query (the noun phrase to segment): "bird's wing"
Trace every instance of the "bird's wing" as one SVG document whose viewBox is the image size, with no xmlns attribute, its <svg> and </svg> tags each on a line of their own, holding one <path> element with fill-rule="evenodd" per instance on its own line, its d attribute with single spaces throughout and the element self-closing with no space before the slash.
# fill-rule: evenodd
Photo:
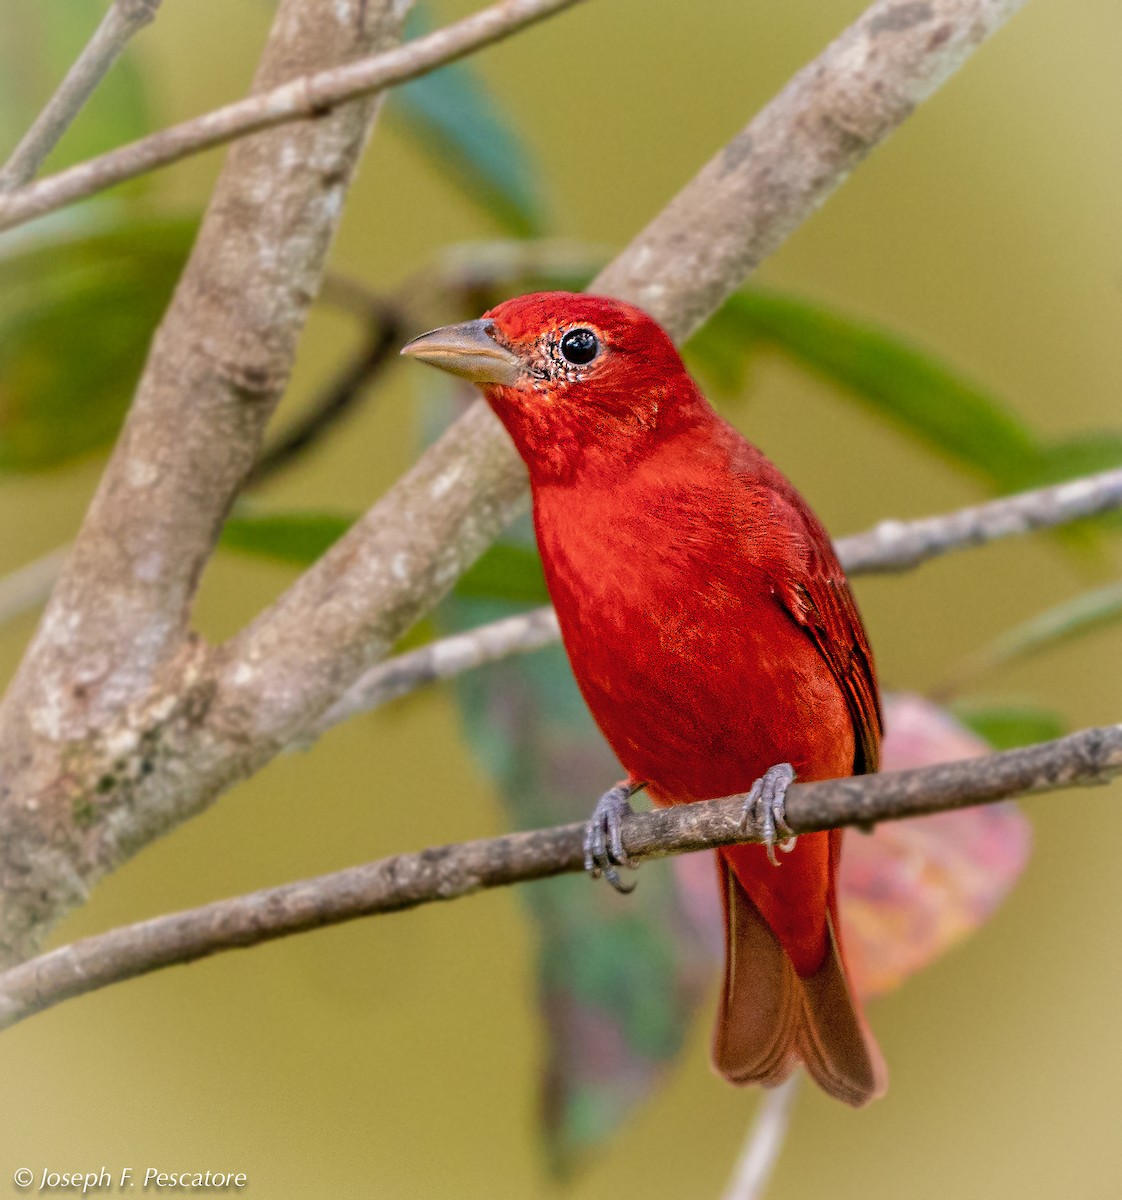
<svg viewBox="0 0 1122 1200">
<path fill-rule="evenodd" d="M 782 572 L 774 583 L 776 597 L 794 620 L 806 630 L 844 692 L 852 718 L 857 742 L 854 773 L 866 773 L 878 770 L 882 715 L 871 649 L 849 585 L 826 532 L 804 503 L 785 497 L 779 502 L 796 510 L 806 538 L 798 538 L 802 569 Z"/>
</svg>

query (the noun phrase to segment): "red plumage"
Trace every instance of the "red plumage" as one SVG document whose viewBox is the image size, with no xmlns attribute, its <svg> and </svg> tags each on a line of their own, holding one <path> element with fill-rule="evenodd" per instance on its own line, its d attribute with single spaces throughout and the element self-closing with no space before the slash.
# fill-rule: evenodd
<svg viewBox="0 0 1122 1200">
<path fill-rule="evenodd" d="M 485 394 L 529 467 L 538 542 L 569 658 L 584 698 L 634 784 L 645 783 L 656 805 L 674 804 L 742 793 L 773 764 L 789 762 L 803 781 L 876 770 L 881 724 L 872 654 L 848 585 L 824 528 L 785 477 L 712 409 L 686 371 L 669 337 L 648 315 L 619 301 L 582 295 L 547 293 L 510 300 L 485 315 L 487 334 L 523 368 L 500 383 L 483 381 Z M 718 1071 L 733 1082 L 777 1084 L 801 1061 L 826 1092 L 857 1105 L 884 1091 L 884 1065 L 845 977 L 836 900 L 836 879 L 842 836 L 839 832 L 805 835 L 774 867 L 762 845 L 743 845 L 718 852 L 728 931 L 726 974 L 713 1051 Z M 590 363 L 567 362 L 560 340 L 574 329 L 593 333 L 597 350 Z"/>
</svg>

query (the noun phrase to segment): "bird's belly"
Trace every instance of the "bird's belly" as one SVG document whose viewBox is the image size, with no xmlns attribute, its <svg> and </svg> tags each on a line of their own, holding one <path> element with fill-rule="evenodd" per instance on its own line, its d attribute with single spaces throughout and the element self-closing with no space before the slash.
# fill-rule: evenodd
<svg viewBox="0 0 1122 1200">
<path fill-rule="evenodd" d="M 704 604 L 660 605 L 638 596 L 639 603 L 607 606 L 604 614 L 568 612 L 559 604 L 562 632 L 578 684 L 600 728 L 633 780 L 647 782 L 656 801 L 670 803 L 711 798 L 743 791 L 772 764 L 789 761 L 803 780 L 849 775 L 854 762 L 854 734 L 845 696 L 805 631 L 770 596 L 724 600 L 718 613 Z"/>
</svg>

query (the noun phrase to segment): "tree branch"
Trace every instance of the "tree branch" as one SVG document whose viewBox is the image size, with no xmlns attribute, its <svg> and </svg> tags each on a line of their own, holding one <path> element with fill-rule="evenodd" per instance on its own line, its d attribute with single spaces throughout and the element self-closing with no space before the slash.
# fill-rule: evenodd
<svg viewBox="0 0 1122 1200">
<path fill-rule="evenodd" d="M 31 180 L 133 36 L 154 19 L 161 0 L 114 0 L 98 27 L 54 94 L 0 171 L 0 193 L 8 193 Z"/>
<path fill-rule="evenodd" d="M 472 242 L 444 248 L 391 295 L 379 294 L 360 282 L 332 272 L 325 275 L 318 299 L 358 317 L 367 328 L 365 344 L 300 416 L 265 448 L 244 482 L 243 491 L 262 485 L 314 445 L 335 426 L 380 372 L 396 361 L 399 342 L 417 330 L 423 313 L 447 304 L 451 294 L 459 302 L 476 291 L 531 280 L 541 282 L 568 281 L 576 272 L 589 274 L 608 257 L 607 252 L 577 241 L 544 238 L 527 241 Z M 0 578 L 0 626 L 48 600 L 71 547 L 68 543 Z"/>
<path fill-rule="evenodd" d="M 35 636 L 0 711 L 0 960 L 52 914 L 84 897 L 84 887 L 136 845 L 125 828 L 91 838 L 82 798 L 140 734 L 170 714 L 182 685 L 161 693 L 158 682 L 197 671 L 200 650 L 185 639 L 193 594 L 230 505 L 258 453 L 265 426 L 284 388 L 350 180 L 376 111 L 376 99 L 349 104 L 321 120 L 243 140 L 228 155 L 187 267 L 157 333 L 126 424 Z M 267 93 L 287 79 L 385 47 L 397 40 L 406 5 L 400 0 L 282 0 L 254 82 L 256 93 Z M 162 771 L 158 783 L 168 791 L 179 786 L 174 772 Z"/>
<path fill-rule="evenodd" d="M 868 532 L 839 539 L 834 545 L 849 575 L 909 570 L 936 556 L 955 550 L 978 546 L 995 540 L 1102 514 L 1122 507 L 1122 468 L 914 521 L 883 521 Z M 513 655 L 532 652 L 559 640 L 560 634 L 553 608 L 543 607 L 434 641 L 372 667 L 301 736 L 299 744 L 306 747 L 333 726 L 405 695 L 414 690 Z"/>
<path fill-rule="evenodd" d="M 453 678 L 463 673 L 516 654 L 529 653 L 559 641 L 560 633 L 554 608 L 545 606 L 434 641 L 415 650 L 394 656 L 370 669 L 299 738 L 299 745 L 305 748 L 333 727 L 359 714 L 368 712 L 429 684 Z"/>
<path fill-rule="evenodd" d="M 894 520 L 882 521 L 870 531 L 838 540 L 837 548 L 847 572 L 854 574 L 904 571 L 953 550 L 974 547 L 1001 538 L 1049 528 L 1122 508 L 1122 467 L 1046 487 L 1001 498 L 939 516 L 905 522 Z"/>
<path fill-rule="evenodd" d="M 573 824 L 410 853 L 127 926 L 59 948 L 0 975 L 0 1029 L 71 997 L 167 966 L 370 915 L 394 912 L 491 888 L 583 871 L 583 824 Z M 795 785 L 787 793 L 786 820 L 796 833 L 894 820 L 1081 785 L 1102 783 L 1122 772 L 1122 725 L 1112 725 L 1015 751 L 906 771 Z M 633 815 L 624 822 L 624 845 L 633 862 L 760 839 L 757 832 L 742 829 L 742 795 Z"/>
<path fill-rule="evenodd" d="M 169 128 L 0 197 L 0 230 L 11 228 L 134 177 L 236 139 L 294 121 L 321 118 L 345 102 L 373 94 L 436 69 L 506 37 L 573 4 L 579 0 L 502 0 L 489 8 L 399 48 L 342 66 L 301 75 L 283 84 Z"/>
</svg>

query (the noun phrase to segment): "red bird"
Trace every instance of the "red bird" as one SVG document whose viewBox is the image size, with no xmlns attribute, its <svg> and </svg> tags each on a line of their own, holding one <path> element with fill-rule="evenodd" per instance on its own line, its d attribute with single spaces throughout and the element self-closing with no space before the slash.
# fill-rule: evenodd
<svg viewBox="0 0 1122 1200">
<path fill-rule="evenodd" d="M 619 833 L 630 795 L 645 788 L 658 806 L 748 793 L 745 819 L 760 821 L 768 842 L 723 848 L 718 859 L 727 930 L 725 978 L 714 1043 L 714 1066 L 731 1083 L 777 1085 L 801 1062 L 826 1093 L 857 1106 L 884 1092 L 886 1068 L 846 976 L 836 902 L 842 832 L 805 834 L 785 843 L 778 866 L 773 843 L 786 828 L 782 802 L 788 783 L 875 771 L 882 723 L 872 654 L 853 598 L 826 531 L 794 488 L 768 459 L 716 414 L 687 372 L 668 334 L 646 313 L 614 299 L 558 292 L 516 297 L 474 321 L 425 333 L 402 352 L 478 383 L 529 468 L 537 541 L 571 665 L 585 700 L 628 775 L 597 804 L 586 838 L 587 867 L 620 888 L 617 866 L 629 866 Z"/>
</svg>

